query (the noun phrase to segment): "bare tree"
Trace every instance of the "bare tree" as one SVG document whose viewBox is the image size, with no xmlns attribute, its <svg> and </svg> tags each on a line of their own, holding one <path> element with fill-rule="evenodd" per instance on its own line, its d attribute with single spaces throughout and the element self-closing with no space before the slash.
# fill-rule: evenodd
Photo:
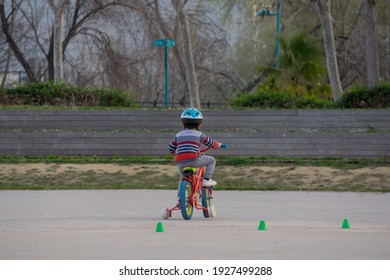
<svg viewBox="0 0 390 280">
<path fill-rule="evenodd" d="M 365 17 L 366 51 L 367 69 L 368 87 L 372 87 L 376 86 L 379 82 L 379 63 L 377 46 L 376 39 L 376 29 L 375 10 L 376 0 L 363 0 L 365 9 Z"/>
<path fill-rule="evenodd" d="M 187 76 L 187 83 L 189 92 L 190 102 L 190 106 L 200 109 L 201 107 L 197 80 L 196 76 L 194 63 L 191 42 L 189 31 L 187 16 L 184 7 L 186 2 L 183 2 L 183 0 L 172 0 L 172 4 L 177 12 L 179 24 L 181 43 L 182 41 L 182 47 L 184 58 L 184 62 L 186 70 Z"/>
<path fill-rule="evenodd" d="M 19 8 L 19 6 L 22 1 L 16 2 L 13 1 L 11 4 L 10 11 L 7 16 L 5 12 L 4 0 L 0 4 L 0 15 L 2 27 L 2 30 L 5 36 L 10 48 L 21 65 L 25 69 L 28 79 L 33 82 L 37 80 L 30 66 L 21 49 L 18 44 L 13 37 L 12 32 L 10 25 L 10 18 L 13 18 L 14 14 Z"/>
<path fill-rule="evenodd" d="M 11 62 L 12 50 L 9 45 L 3 37 L 1 33 L 0 35 L 0 50 L 1 52 L 0 65 L 4 65 L 2 70 L 3 73 L 0 72 L 1 75 L 2 73 L 2 77 L 0 87 L 4 87 L 6 82 L 10 65 Z M 14 17 L 11 17 L 10 21 L 12 22 L 14 21 Z M 11 24 L 12 28 L 13 24 Z"/>
<path fill-rule="evenodd" d="M 314 9 L 317 13 L 320 19 L 321 23 L 323 36 L 326 55 L 326 59 L 328 71 L 328 75 L 332 91 L 334 101 L 340 99 L 342 93 L 342 89 L 339 75 L 335 45 L 332 22 L 332 17 L 330 11 L 330 0 L 310 0 Z"/>
<path fill-rule="evenodd" d="M 46 30 L 31 14 L 33 9 L 47 9 L 46 4 L 30 0 L 12 0 L 12 5 L 2 0 L 0 7 L 0 16 L 2 24 L 2 30 L 6 38 L 9 45 L 20 64 L 26 72 L 28 78 L 32 83 L 38 80 L 27 58 L 26 46 L 16 40 L 16 31 L 22 34 L 22 27 L 24 28 L 22 36 L 29 41 L 30 48 L 34 46 L 35 57 L 40 50 L 43 53 L 47 61 L 48 80 L 53 80 L 57 79 L 54 75 L 54 65 L 57 65 L 57 71 L 59 77 L 64 77 L 61 73 L 61 65 L 64 60 L 67 47 L 77 36 L 96 38 L 104 36 L 105 31 L 102 31 L 103 27 L 98 25 L 91 24 L 98 16 L 111 7 L 119 5 L 119 2 L 114 0 L 93 0 L 89 1 L 79 0 L 72 1 L 66 0 L 61 0 L 57 1 L 49 0 L 54 6 L 52 6 L 57 12 L 56 23 L 52 24 L 50 17 L 45 20 L 45 24 L 49 25 Z M 10 18 L 17 13 L 20 21 L 25 21 L 20 22 L 18 28 L 10 29 Z M 67 14 L 67 24 L 62 26 L 63 16 Z M 5 4 L 9 4 L 6 14 Z"/>
<path fill-rule="evenodd" d="M 64 15 L 62 49 L 64 73 L 64 81 L 79 85 L 99 86 L 126 89 L 135 101 L 144 102 L 161 102 L 163 98 L 163 64 L 164 52 L 159 48 L 153 47 L 153 40 L 166 38 L 175 39 L 180 43 L 170 50 L 170 91 L 173 103 L 187 106 L 189 97 L 188 90 L 196 87 L 188 85 L 189 74 L 186 69 L 186 57 L 182 48 L 181 27 L 178 14 L 173 5 L 168 5 L 160 0 L 69 0 Z M 187 33 L 192 53 L 192 67 L 199 94 L 199 101 L 208 102 L 225 102 L 232 97 L 232 93 L 245 83 L 238 71 L 234 70 L 229 61 L 233 53 L 230 48 L 234 43 L 228 41 L 229 30 L 220 27 L 219 16 L 215 16 L 215 10 L 210 1 L 182 1 L 182 5 L 187 21 Z M 30 81 L 39 80 L 43 77 L 54 81 L 54 61 L 54 16 L 48 1 L 22 0 L 0 1 L 5 6 L 3 19 L 9 27 L 9 39 L 14 41 L 22 56 L 17 59 L 13 48 L 11 62 L 17 60 L 28 74 L 28 67 L 32 68 Z M 31 57 L 37 57 L 39 61 L 40 74 L 34 76 L 34 68 Z M 242 60 L 237 62 L 242 69 L 248 68 Z M 7 40 L 5 50 L 12 45 Z M 52 0 L 56 5 L 61 2 Z M 12 22 L 12 16 L 17 20 Z M 192 106 L 197 106 L 192 100 Z M 5 39 L 6 34 L 2 32 Z"/>
</svg>

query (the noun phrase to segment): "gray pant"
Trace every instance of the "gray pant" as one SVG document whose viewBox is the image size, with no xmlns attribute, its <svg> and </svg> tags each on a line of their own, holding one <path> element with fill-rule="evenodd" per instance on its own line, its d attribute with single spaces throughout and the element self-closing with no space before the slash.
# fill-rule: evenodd
<svg viewBox="0 0 390 280">
<path fill-rule="evenodd" d="M 210 179 L 211 179 L 216 163 L 216 161 L 214 157 L 201 154 L 199 157 L 193 160 L 184 161 L 178 162 L 176 163 L 180 173 L 180 178 L 178 190 L 179 190 L 182 178 L 184 175 L 183 168 L 186 167 L 196 167 L 198 168 L 203 166 L 207 167 L 205 169 L 204 177 Z"/>
</svg>

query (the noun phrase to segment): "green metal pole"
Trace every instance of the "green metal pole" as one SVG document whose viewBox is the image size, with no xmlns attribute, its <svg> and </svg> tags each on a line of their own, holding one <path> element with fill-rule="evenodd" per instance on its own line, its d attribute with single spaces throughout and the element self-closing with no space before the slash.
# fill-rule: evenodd
<svg viewBox="0 0 390 280">
<path fill-rule="evenodd" d="M 165 107 L 168 108 L 169 106 L 169 90 L 168 86 L 169 82 L 169 74 L 168 55 L 168 38 L 166 38 L 165 51 Z"/>
<path fill-rule="evenodd" d="M 280 46 L 281 28 L 281 0 L 277 0 L 277 4 L 276 21 L 277 19 L 276 26 L 276 65 L 276 69 L 280 70 Z"/>
</svg>

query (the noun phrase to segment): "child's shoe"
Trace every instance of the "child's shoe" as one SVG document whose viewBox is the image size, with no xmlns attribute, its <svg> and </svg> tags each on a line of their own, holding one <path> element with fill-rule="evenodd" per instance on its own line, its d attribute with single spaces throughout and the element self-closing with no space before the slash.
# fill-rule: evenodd
<svg viewBox="0 0 390 280">
<path fill-rule="evenodd" d="M 217 183 L 217 182 L 211 179 L 203 179 L 203 181 L 202 186 L 205 187 L 212 187 L 218 184 Z"/>
</svg>

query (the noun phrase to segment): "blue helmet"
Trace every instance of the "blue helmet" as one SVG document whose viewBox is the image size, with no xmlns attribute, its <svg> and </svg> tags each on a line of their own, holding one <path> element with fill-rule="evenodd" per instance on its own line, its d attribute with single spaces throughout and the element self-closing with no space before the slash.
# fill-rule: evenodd
<svg viewBox="0 0 390 280">
<path fill-rule="evenodd" d="M 184 110 L 181 116 L 181 120 L 183 124 L 201 124 L 203 119 L 203 115 L 202 114 L 198 109 L 194 108 L 189 108 L 185 110 Z"/>
</svg>

